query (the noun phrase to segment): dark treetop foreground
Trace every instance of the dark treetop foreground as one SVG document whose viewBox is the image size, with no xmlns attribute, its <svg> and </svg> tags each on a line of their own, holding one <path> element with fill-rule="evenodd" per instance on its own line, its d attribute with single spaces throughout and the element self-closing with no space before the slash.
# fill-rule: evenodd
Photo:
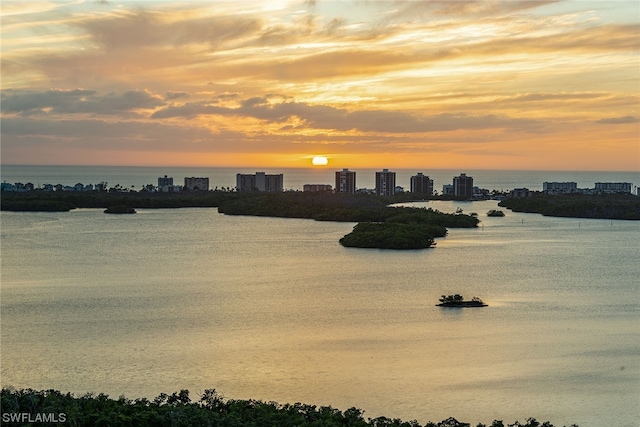
<svg viewBox="0 0 640 427">
<path fill-rule="evenodd" d="M 39 414 L 53 414 L 56 420 L 65 420 L 61 423 L 45 424 L 84 427 L 116 426 L 157 427 L 215 426 L 234 427 L 272 426 L 277 427 L 298 426 L 347 427 L 423 427 L 418 421 L 405 421 L 383 417 L 365 419 L 363 411 L 356 408 L 341 411 L 328 406 L 319 407 L 300 403 L 284 404 L 254 400 L 226 400 L 213 389 L 205 390 L 199 400 L 191 401 L 188 389 L 169 395 L 163 393 L 151 401 L 145 398 L 130 400 L 122 396 L 115 401 L 104 394 L 89 394 L 79 397 L 54 390 L 39 391 L 28 389 L 18 390 L 3 387 L 1 394 L 2 425 L 13 426 L 44 425 L 40 423 L 11 422 L 26 414 L 34 418 Z M 533 418 L 528 418 L 525 423 L 505 424 L 497 419 L 489 427 L 520 426 L 524 427 L 555 427 L 549 422 L 540 423 Z M 449 418 L 438 423 L 427 422 L 424 427 L 471 427 L 471 424 L 458 421 L 454 418 Z M 475 427 L 488 427 L 480 423 Z"/>
</svg>

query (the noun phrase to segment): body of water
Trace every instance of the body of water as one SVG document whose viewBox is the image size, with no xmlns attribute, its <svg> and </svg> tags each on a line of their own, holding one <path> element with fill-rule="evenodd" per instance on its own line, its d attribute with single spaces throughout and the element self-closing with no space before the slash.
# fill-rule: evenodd
<svg viewBox="0 0 640 427">
<path fill-rule="evenodd" d="M 640 420 L 640 295 L 638 291 L 640 222 L 553 218 L 507 211 L 504 218 L 486 217 L 487 210 L 498 208 L 495 201 L 467 202 L 434 201 L 415 204 L 448 212 L 458 208 L 478 212 L 482 221 L 478 229 L 453 229 L 430 250 L 397 251 L 344 248 L 337 242 L 355 224 L 222 215 L 215 209 L 140 209 L 136 215 L 112 216 L 94 208 L 62 213 L 1 212 L 1 362 L 2 386 L 98 393 L 136 398 L 189 389 L 194 397 L 207 388 L 215 388 L 229 398 L 330 405 L 343 410 L 355 406 L 365 411 L 365 417 L 390 416 L 423 423 L 452 417 L 475 424 L 500 419 L 508 422 L 533 417 L 559 425 L 577 423 L 582 427 L 637 426 Z M 434 307 L 442 293 L 481 297 L 490 307 L 475 309 L 447 309 Z"/>
</svg>

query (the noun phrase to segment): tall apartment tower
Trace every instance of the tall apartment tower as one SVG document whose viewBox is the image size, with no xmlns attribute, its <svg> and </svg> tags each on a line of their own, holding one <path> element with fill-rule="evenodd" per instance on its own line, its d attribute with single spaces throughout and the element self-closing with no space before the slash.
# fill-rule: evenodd
<svg viewBox="0 0 640 427">
<path fill-rule="evenodd" d="M 254 174 L 236 174 L 236 187 L 237 191 L 249 191 L 272 192 L 279 192 L 283 191 L 283 174 L 267 174 L 264 172 L 257 172 Z"/>
<path fill-rule="evenodd" d="M 396 181 L 396 173 L 392 172 L 384 168 L 382 172 L 376 172 L 376 195 L 392 195 L 395 193 Z"/>
<path fill-rule="evenodd" d="M 173 177 L 169 177 L 166 175 L 163 177 L 159 177 L 158 180 L 158 191 L 161 192 L 171 192 L 176 191 L 176 188 L 173 183 Z"/>
<path fill-rule="evenodd" d="M 354 194 L 356 191 L 356 172 L 350 171 L 346 168 L 341 171 L 335 171 L 335 191 L 338 193 L 345 193 Z"/>
<path fill-rule="evenodd" d="M 417 173 L 417 175 L 410 177 L 410 191 L 413 193 L 433 195 L 433 180 L 426 176 L 421 173 Z"/>
<path fill-rule="evenodd" d="M 271 192 L 283 192 L 283 174 L 266 174 L 263 172 L 256 172 L 256 183 L 260 191 Z"/>
<path fill-rule="evenodd" d="M 163 177 L 159 177 L 158 180 L 158 185 L 159 189 L 161 187 L 173 186 L 173 178 L 166 175 Z"/>
<path fill-rule="evenodd" d="M 472 197 L 473 195 L 473 178 L 468 176 L 464 172 L 458 176 L 453 178 L 453 188 L 455 196 L 459 196 Z"/>
</svg>

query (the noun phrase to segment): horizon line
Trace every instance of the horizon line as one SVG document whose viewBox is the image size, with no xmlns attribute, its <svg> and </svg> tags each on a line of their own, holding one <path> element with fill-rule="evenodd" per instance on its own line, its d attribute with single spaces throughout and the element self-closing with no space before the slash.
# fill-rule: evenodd
<svg viewBox="0 0 640 427">
<path fill-rule="evenodd" d="M 234 169 L 238 168 L 245 169 L 270 169 L 323 170 L 341 170 L 346 168 L 342 166 L 330 167 L 330 165 L 316 166 L 311 165 L 306 167 L 298 166 L 294 167 L 290 166 L 268 166 L 244 165 L 222 166 L 166 165 L 132 165 L 78 164 L 29 164 L 7 163 L 0 163 L 0 172 L 2 167 L 8 166 L 17 167 L 93 167 L 116 168 L 168 168 L 179 169 L 183 168 L 196 169 Z M 526 172 L 602 172 L 627 173 L 640 173 L 640 170 L 621 170 L 599 169 L 516 169 L 502 168 L 498 169 L 492 168 L 487 169 L 481 168 L 449 168 L 427 167 L 420 168 L 408 167 L 378 166 L 380 167 L 360 167 L 354 168 L 348 167 L 347 169 L 355 171 L 359 169 L 366 170 L 388 169 L 407 170 L 430 170 L 451 171 L 455 170 L 478 171 L 503 171 Z"/>
</svg>

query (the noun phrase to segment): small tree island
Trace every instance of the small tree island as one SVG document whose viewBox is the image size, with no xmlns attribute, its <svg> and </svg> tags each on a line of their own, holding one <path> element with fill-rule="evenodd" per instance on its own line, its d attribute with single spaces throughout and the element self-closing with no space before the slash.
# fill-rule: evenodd
<svg viewBox="0 0 640 427">
<path fill-rule="evenodd" d="M 422 249 L 431 247 L 435 244 L 434 237 L 444 237 L 446 234 L 446 228 L 439 226 L 412 223 L 408 224 L 393 222 L 382 222 L 380 223 L 368 222 L 357 223 L 352 232 L 340 239 L 340 243 L 346 247 L 372 248 L 387 249 Z"/>
<path fill-rule="evenodd" d="M 137 211 L 133 208 L 125 205 L 116 205 L 112 206 L 109 206 L 106 210 L 105 208 L 104 213 L 111 214 L 135 214 L 136 212 Z"/>
<path fill-rule="evenodd" d="M 484 307 L 488 306 L 481 299 L 477 297 L 473 297 L 471 301 L 464 301 L 464 297 L 458 294 L 453 295 L 447 295 L 449 296 L 442 295 L 440 299 L 439 298 L 440 304 L 435 305 L 442 307 Z"/>
</svg>

